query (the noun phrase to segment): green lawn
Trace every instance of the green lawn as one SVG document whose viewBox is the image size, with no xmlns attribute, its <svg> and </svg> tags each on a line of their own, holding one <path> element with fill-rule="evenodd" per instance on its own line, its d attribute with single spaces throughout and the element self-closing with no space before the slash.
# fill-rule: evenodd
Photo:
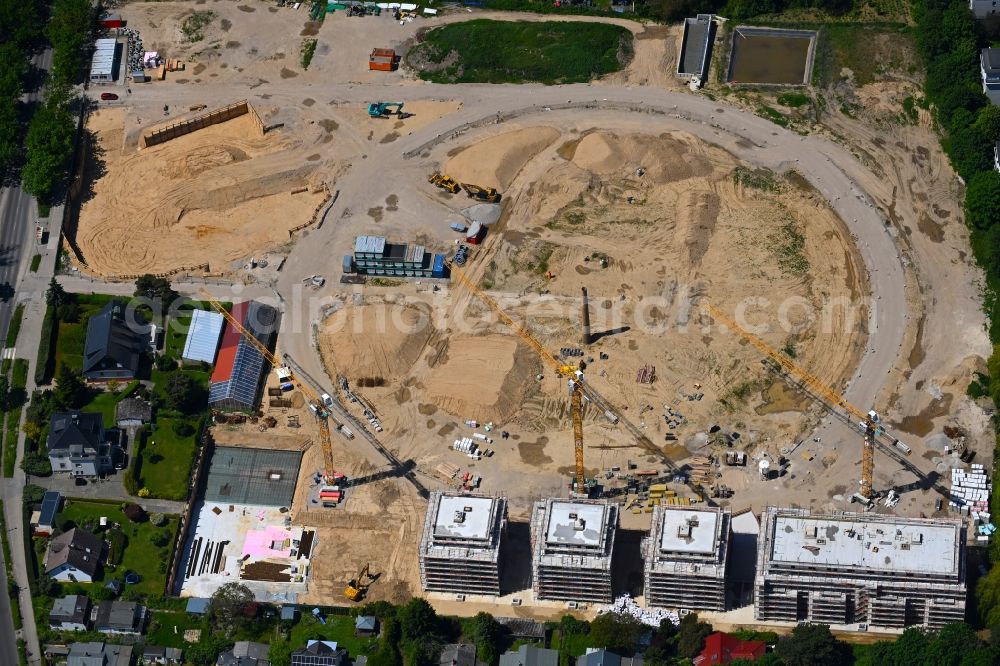
<svg viewBox="0 0 1000 666">
<path fill-rule="evenodd" d="M 17 305 L 10 322 L 6 338 L 6 347 L 10 348 L 15 346 L 17 341 L 22 322 L 24 309 L 24 303 Z"/>
<path fill-rule="evenodd" d="M 187 645 L 182 637 L 186 629 L 202 629 L 204 637 L 210 633 L 207 622 L 202 618 L 190 615 L 182 611 L 164 611 L 158 610 L 153 612 L 146 636 L 146 643 L 150 645 L 157 645 L 169 647 L 183 648 Z"/>
<path fill-rule="evenodd" d="M 537 22 L 498 21 L 478 19 L 433 28 L 424 35 L 423 40 L 407 56 L 408 63 L 420 71 L 421 78 L 439 83 L 516 83 L 533 81 L 551 84 L 586 82 L 602 75 L 621 70 L 632 57 L 632 32 L 620 26 L 598 23 L 541 21 Z"/>
<path fill-rule="evenodd" d="M 164 346 L 164 354 L 171 357 L 179 360 L 183 351 L 186 340 L 188 330 L 190 326 L 193 315 L 190 311 L 182 311 L 175 317 L 171 318 L 166 327 Z"/>
<path fill-rule="evenodd" d="M 336 641 L 339 647 L 346 649 L 352 657 L 361 654 L 367 654 L 377 648 L 377 638 L 360 638 L 355 636 L 354 631 L 355 617 L 348 615 L 326 615 L 326 625 L 321 625 L 310 612 L 311 609 L 302 608 L 299 622 L 291 628 L 290 641 L 293 646 L 304 646 L 309 639 Z"/>
<path fill-rule="evenodd" d="M 3 443 L 3 474 L 5 478 L 12 478 L 16 462 L 17 443 L 20 429 L 20 423 L 23 407 L 6 411 L 5 416 Z M 12 389 L 25 388 L 30 363 L 24 359 L 14 359 L 10 385 Z"/>
<path fill-rule="evenodd" d="M 89 403 L 82 407 L 80 411 L 87 412 L 100 412 L 103 416 L 103 421 L 106 428 L 115 427 L 115 412 L 119 399 L 117 395 L 108 391 L 101 391 L 96 393 Z"/>
<path fill-rule="evenodd" d="M 102 295 L 74 294 L 79 310 L 79 317 L 77 322 L 73 323 L 59 322 L 55 342 L 55 372 L 63 363 L 78 371 L 82 369 L 82 360 L 86 337 L 87 323 L 90 317 L 112 300 L 112 296 Z"/>
<path fill-rule="evenodd" d="M 173 430 L 174 423 L 182 419 L 175 417 L 158 417 L 155 430 L 149 434 L 141 452 L 142 460 L 139 482 L 139 486 L 147 488 L 152 497 L 182 501 L 187 498 L 187 488 L 197 447 L 196 434 L 180 438 Z M 196 421 L 191 422 L 196 428 Z"/>
<path fill-rule="evenodd" d="M 149 522 L 132 524 L 123 514 L 119 504 L 108 504 L 72 499 L 67 499 L 57 519 L 57 525 L 68 519 L 80 526 L 92 525 L 96 529 L 102 516 L 107 516 L 109 523 L 118 523 L 128 540 L 121 563 L 117 568 L 105 567 L 101 581 L 113 578 L 122 579 L 126 571 L 134 571 L 142 577 L 139 583 L 129 587 L 139 593 L 150 595 L 162 595 L 165 589 L 167 569 L 171 545 L 178 529 L 178 517 L 170 516 L 167 524 L 160 529 Z M 157 547 L 151 541 L 151 537 L 160 530 L 168 530 L 171 538 L 167 546 Z"/>
<path fill-rule="evenodd" d="M 37 272 L 42 258 L 40 254 L 35 254 L 32 258 L 30 266 L 30 272 Z"/>
</svg>

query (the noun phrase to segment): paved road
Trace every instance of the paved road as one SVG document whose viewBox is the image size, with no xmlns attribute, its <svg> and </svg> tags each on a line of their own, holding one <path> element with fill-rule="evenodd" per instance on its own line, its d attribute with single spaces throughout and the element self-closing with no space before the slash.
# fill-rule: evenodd
<svg viewBox="0 0 1000 666">
<path fill-rule="evenodd" d="M 0 301 L 0 331 L 5 339 L 16 302 L 28 300 L 29 293 L 33 294 L 37 291 L 32 285 L 27 292 L 22 289 L 21 281 L 27 271 L 32 255 L 37 251 L 34 230 L 37 217 L 37 208 L 33 198 L 17 185 L 0 189 L 0 285 L 5 291 L 16 290 L 16 295 Z M 4 502 L 16 581 L 21 589 L 19 593 L 22 614 L 27 617 L 20 635 L 27 641 L 30 663 L 38 663 L 39 647 L 27 581 L 22 543 L 22 520 L 20 508 L 22 503 L 23 476 L 18 469 L 14 479 L 3 479 L 0 483 L 0 494 Z M 16 637 L 12 624 L 4 619 L 0 624 L 0 663 L 17 664 Z M 7 580 L 5 570 L 0 570 L 0 581 L 3 585 L 0 604 L 0 618 L 10 618 L 11 614 L 6 593 Z M 32 58 L 33 66 L 46 71 L 52 66 L 52 49 L 47 49 Z M 39 90 L 25 95 L 25 101 L 29 103 L 40 102 L 43 91 Z M 21 339 L 37 340 L 37 336 L 28 335 L 22 326 Z M 32 348 L 31 353 L 18 355 L 27 358 L 35 352 Z M 22 443 L 18 450 L 19 457 L 23 452 Z M 60 209 L 53 209 L 52 214 L 61 213 Z"/>
</svg>

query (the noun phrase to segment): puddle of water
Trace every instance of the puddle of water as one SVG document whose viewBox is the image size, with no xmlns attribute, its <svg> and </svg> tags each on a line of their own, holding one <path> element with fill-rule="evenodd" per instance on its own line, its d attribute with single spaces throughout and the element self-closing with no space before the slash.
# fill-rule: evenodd
<svg viewBox="0 0 1000 666">
<path fill-rule="evenodd" d="M 804 396 L 794 391 L 783 382 L 779 381 L 774 381 L 761 393 L 765 403 L 755 409 L 756 413 L 760 416 L 784 412 L 804 412 L 807 408 L 810 401 Z"/>
<path fill-rule="evenodd" d="M 906 433 L 919 437 L 923 437 L 929 434 L 933 428 L 933 419 L 945 415 L 949 412 L 953 398 L 952 394 L 946 394 L 940 399 L 932 402 L 918 414 L 905 417 L 897 424 L 897 428 Z"/>
</svg>

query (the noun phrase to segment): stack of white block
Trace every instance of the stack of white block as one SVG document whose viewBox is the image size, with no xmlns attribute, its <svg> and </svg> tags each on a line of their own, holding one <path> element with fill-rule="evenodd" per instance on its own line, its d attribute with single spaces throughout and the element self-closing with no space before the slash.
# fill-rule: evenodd
<svg viewBox="0 0 1000 666">
<path fill-rule="evenodd" d="M 952 487 L 950 504 L 952 509 L 987 523 L 990 519 L 989 508 L 989 496 L 992 489 L 992 485 L 986 473 L 982 464 L 973 464 L 970 472 L 960 469 L 952 469 Z"/>
</svg>

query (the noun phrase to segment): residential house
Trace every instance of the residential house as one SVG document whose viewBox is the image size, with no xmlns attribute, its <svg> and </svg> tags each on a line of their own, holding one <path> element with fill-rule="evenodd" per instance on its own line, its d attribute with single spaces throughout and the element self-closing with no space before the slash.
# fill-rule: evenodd
<svg viewBox="0 0 1000 666">
<path fill-rule="evenodd" d="M 147 645 L 143 649 L 141 660 L 143 664 L 152 665 L 152 664 L 172 666 L 182 664 L 182 650 L 176 648 L 151 645 Z"/>
<path fill-rule="evenodd" d="M 237 641 L 232 648 L 220 654 L 216 662 L 217 666 L 270 666 L 269 656 L 269 645 L 265 644 L 246 641 Z"/>
<path fill-rule="evenodd" d="M 49 615 L 49 624 L 52 629 L 58 631 L 86 631 L 90 613 L 90 599 L 84 595 L 69 595 L 55 600 Z"/>
<path fill-rule="evenodd" d="M 113 453 L 112 449 L 117 443 L 117 437 L 110 437 L 103 425 L 103 416 L 99 413 L 87 413 L 75 411 L 52 414 L 46 446 L 53 472 L 68 472 L 73 476 L 81 476 L 94 477 L 112 470 Z"/>
<path fill-rule="evenodd" d="M 74 643 L 70 647 L 66 662 L 66 666 L 131 666 L 133 646 L 124 645 L 113 645 L 100 642 L 90 642 L 86 643 Z"/>
<path fill-rule="evenodd" d="M 615 653 L 602 649 L 588 648 L 585 654 L 577 658 L 576 665 L 579 666 L 642 666 L 643 662 L 642 656 L 636 656 L 632 658 L 621 657 Z"/>
<path fill-rule="evenodd" d="M 36 519 L 32 519 L 33 531 L 33 536 L 47 536 L 51 535 L 55 528 L 55 521 L 62 504 L 62 499 L 61 494 L 57 491 L 46 491 L 43 496 L 40 510 Z"/>
<path fill-rule="evenodd" d="M 94 630 L 107 634 L 131 634 L 138 635 L 143 633 L 146 616 L 146 608 L 135 602 L 111 600 L 101 602 L 93 613 Z"/>
<path fill-rule="evenodd" d="M 983 91 L 993 104 L 1000 105 L 1000 47 L 991 47 L 981 49 L 980 62 Z"/>
<path fill-rule="evenodd" d="M 443 647 L 440 654 L 439 661 L 440 666 L 484 666 L 486 665 L 476 659 L 476 646 L 469 644 L 448 644 Z"/>
<path fill-rule="evenodd" d="M 116 424 L 119 428 L 134 427 L 138 427 L 152 420 L 152 403 L 136 396 L 131 396 L 120 401 L 116 406 L 115 413 Z"/>
<path fill-rule="evenodd" d="M 517 651 L 509 651 L 500 656 L 499 666 L 559 666 L 559 653 L 555 650 L 544 648 L 539 648 L 533 645 L 521 645 Z"/>
<path fill-rule="evenodd" d="M 297 650 L 291 654 L 291 666 L 347 666 L 347 650 L 339 649 L 336 642 L 321 640 L 309 640 L 306 647 Z"/>
<path fill-rule="evenodd" d="M 355 619 L 355 635 L 359 637 L 369 637 L 377 635 L 378 622 L 375 616 L 367 615 L 369 616 L 361 615 Z"/>
<path fill-rule="evenodd" d="M 702 652 L 693 659 L 694 666 L 714 666 L 720 664 L 728 664 L 732 661 L 737 660 L 754 661 L 764 656 L 766 652 L 766 644 L 762 641 L 744 641 L 725 633 L 715 632 L 706 638 Z"/>
<path fill-rule="evenodd" d="M 148 326 L 128 319 L 126 306 L 122 301 L 112 300 L 88 321 L 84 353 L 82 373 L 88 381 L 133 380 L 139 372 L 140 362 L 148 344 Z"/>
<path fill-rule="evenodd" d="M 91 533 L 81 528 L 74 528 L 50 540 L 44 560 L 44 568 L 45 574 L 61 582 L 92 582 L 97 572 L 104 554 L 105 542 Z"/>
<path fill-rule="evenodd" d="M 999 5 L 998 0 L 969 0 L 969 7 L 977 19 L 984 19 L 998 16 Z"/>
</svg>

